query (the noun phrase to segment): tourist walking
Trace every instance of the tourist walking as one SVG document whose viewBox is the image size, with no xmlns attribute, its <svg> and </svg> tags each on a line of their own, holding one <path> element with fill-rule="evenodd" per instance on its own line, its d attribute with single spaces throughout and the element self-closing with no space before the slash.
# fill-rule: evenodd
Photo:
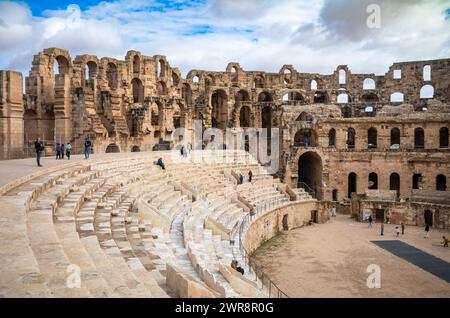
<svg viewBox="0 0 450 318">
<path fill-rule="evenodd" d="M 65 149 L 65 145 L 63 144 L 61 144 L 61 159 L 64 159 Z"/>
<path fill-rule="evenodd" d="M 71 150 L 72 150 L 72 146 L 69 142 L 66 147 L 66 155 L 68 160 L 70 160 Z"/>
<path fill-rule="evenodd" d="M 396 225 L 395 230 L 396 237 L 399 237 L 400 233 L 400 230 L 398 226 L 397 227 Z"/>
<path fill-rule="evenodd" d="M 244 178 L 242 174 L 239 174 L 239 184 L 243 184 Z"/>
<path fill-rule="evenodd" d="M 252 180 L 252 174 L 253 176 L 251 169 L 248 173 L 248 180 L 251 184 Z"/>
<path fill-rule="evenodd" d="M 373 220 L 372 216 L 370 215 L 368 219 L 368 228 L 372 228 L 372 224 Z"/>
<path fill-rule="evenodd" d="M 424 238 L 428 238 L 429 236 L 430 227 L 429 227 L 428 223 L 426 223 L 425 228 Z"/>
<path fill-rule="evenodd" d="M 84 149 L 85 159 L 88 159 L 90 156 L 92 144 L 90 140 L 87 138 L 86 137 L 84 145 Z"/>
<path fill-rule="evenodd" d="M 42 167 L 41 162 L 40 164 L 41 153 L 44 149 L 44 147 L 39 137 L 35 142 L 35 148 L 37 164 L 38 167 Z"/>
<path fill-rule="evenodd" d="M 405 231 L 405 226 L 403 222 L 401 222 L 401 234 L 404 235 Z"/>
<path fill-rule="evenodd" d="M 334 205 L 331 209 L 331 213 L 332 217 L 336 217 L 336 208 Z"/>
<path fill-rule="evenodd" d="M 380 229 L 381 232 L 380 235 L 383 236 L 384 234 L 384 224 L 382 221 Z"/>
<path fill-rule="evenodd" d="M 450 242 L 450 239 L 445 236 L 441 237 L 443 238 L 443 241 L 440 243 L 443 244 L 443 247 L 448 247 L 448 243 Z"/>
<path fill-rule="evenodd" d="M 155 164 L 161 167 L 162 170 L 165 170 L 165 165 L 162 160 L 162 158 L 159 158 L 156 162 Z"/>
<path fill-rule="evenodd" d="M 56 153 L 56 159 L 60 159 L 61 157 L 61 147 L 60 143 L 56 143 L 55 149 Z"/>
</svg>

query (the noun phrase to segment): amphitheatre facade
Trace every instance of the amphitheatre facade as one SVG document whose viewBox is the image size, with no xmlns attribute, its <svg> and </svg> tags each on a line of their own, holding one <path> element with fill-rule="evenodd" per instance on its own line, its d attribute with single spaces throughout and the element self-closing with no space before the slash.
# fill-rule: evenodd
<svg viewBox="0 0 450 318">
<path fill-rule="evenodd" d="M 1 224 L 3 237 L 16 236 L 15 248 L 3 250 L 6 271 L 0 276 L 2 296 L 152 296 L 259 297 L 275 291 L 282 297 L 282 291 L 275 286 L 268 291 L 264 281 L 254 283 L 251 271 L 241 278 L 224 265 L 236 258 L 247 266 L 247 257 L 263 242 L 281 231 L 328 220 L 331 207 L 362 221 L 368 214 L 383 222 L 450 229 L 450 195 L 447 184 L 450 173 L 449 139 L 450 119 L 450 59 L 394 63 L 384 75 L 353 74 L 347 66 L 339 65 L 332 75 L 301 73 L 291 65 L 284 65 L 278 73 L 243 70 L 238 63 L 228 63 L 225 72 L 191 70 L 185 79 L 162 55 L 146 56 L 130 50 L 124 60 L 86 55 L 71 57 L 65 49 L 49 48 L 35 55 L 28 77 L 13 71 L 0 71 L 0 159 L 16 159 L 34 156 L 34 140 L 43 139 L 46 155 L 53 155 L 56 143 L 72 143 L 75 154 L 81 154 L 84 140 L 88 137 L 94 144 L 94 159 L 46 169 L 2 186 L 0 200 L 9 212 Z M 278 129 L 278 149 L 268 149 L 278 156 L 279 170 L 272 174 L 244 149 L 192 151 L 201 154 L 201 161 L 194 162 L 186 158 L 173 159 L 168 151 L 174 147 L 173 134 L 180 126 L 192 132 L 196 120 L 204 129 L 261 128 Z M 83 263 L 83 288 L 67 290 L 65 283 L 66 267 L 72 263 Z M 253 183 L 239 184 L 239 174 L 246 176 L 250 168 L 254 175 Z M 166 162 L 167 170 L 163 171 L 152 164 L 160 156 Z M 260 142 L 270 142 L 270 132 Z M 115 158 L 107 153 L 119 153 Z"/>
</svg>

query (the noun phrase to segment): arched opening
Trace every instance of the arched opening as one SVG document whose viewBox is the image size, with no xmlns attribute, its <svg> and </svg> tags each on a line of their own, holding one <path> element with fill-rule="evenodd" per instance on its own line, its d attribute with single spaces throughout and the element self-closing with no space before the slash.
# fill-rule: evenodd
<svg viewBox="0 0 450 318">
<path fill-rule="evenodd" d="M 344 106 L 341 111 L 343 119 L 344 118 L 351 118 L 352 116 L 352 111 L 351 107 L 347 106 Z"/>
<path fill-rule="evenodd" d="M 205 79 L 205 85 L 208 86 L 214 86 L 215 84 L 215 78 L 210 74 L 206 76 Z"/>
<path fill-rule="evenodd" d="M 117 68 L 115 64 L 110 62 L 107 66 L 107 73 L 108 85 L 110 89 L 116 89 L 117 87 L 118 81 L 118 77 Z"/>
<path fill-rule="evenodd" d="M 374 90 L 376 87 L 375 81 L 374 80 L 370 78 L 366 78 L 363 82 L 363 90 Z"/>
<path fill-rule="evenodd" d="M 299 187 L 304 187 L 303 184 L 305 184 L 314 191 L 318 199 L 322 199 L 322 161 L 320 157 L 315 153 L 311 152 L 307 152 L 300 156 L 298 163 L 298 177 Z M 305 186 L 305 191 L 307 188 Z"/>
<path fill-rule="evenodd" d="M 372 127 L 368 129 L 368 148 L 371 149 L 377 148 L 377 132 L 376 128 Z"/>
<path fill-rule="evenodd" d="M 237 103 L 241 102 L 245 102 L 249 101 L 249 93 L 245 90 L 240 90 L 236 93 L 235 100 Z"/>
<path fill-rule="evenodd" d="M 415 190 L 420 189 L 420 184 L 422 181 L 422 174 L 418 173 L 414 174 L 413 173 L 412 182 L 412 188 Z"/>
<path fill-rule="evenodd" d="M 379 100 L 378 96 L 374 93 L 369 93 L 361 96 L 361 101 L 364 103 L 375 103 L 379 101 Z"/>
<path fill-rule="evenodd" d="M 391 149 L 396 148 L 398 149 L 400 145 L 400 129 L 398 128 L 392 128 L 390 134 L 390 143 Z"/>
<path fill-rule="evenodd" d="M 288 99 L 291 101 L 304 101 L 304 97 L 303 96 L 300 92 L 295 91 L 288 93 Z"/>
<path fill-rule="evenodd" d="M 86 74 L 86 80 L 92 81 L 92 80 L 96 78 L 97 74 L 97 65 L 95 62 L 91 61 L 89 61 L 86 65 L 85 76 Z"/>
<path fill-rule="evenodd" d="M 312 147 L 316 147 L 317 145 L 317 139 L 315 131 L 312 129 L 307 128 L 305 129 L 301 129 L 297 131 L 294 137 L 294 146 L 297 147 L 307 147 L 311 146 Z"/>
<path fill-rule="evenodd" d="M 193 83 L 197 83 L 197 85 L 200 81 L 200 77 L 197 75 L 195 75 L 192 79 Z"/>
<path fill-rule="evenodd" d="M 305 122 L 309 122 L 309 123 L 313 122 L 313 118 L 310 114 L 306 112 L 302 112 L 297 118 L 296 121 Z"/>
<path fill-rule="evenodd" d="M 54 70 L 54 74 L 57 75 L 64 75 L 69 73 L 69 62 L 67 58 L 63 56 L 60 55 L 55 58 Z"/>
<path fill-rule="evenodd" d="M 423 129 L 419 127 L 414 130 L 414 148 L 417 149 L 424 149 L 424 131 Z"/>
<path fill-rule="evenodd" d="M 337 189 L 333 189 L 332 192 L 332 201 L 338 201 L 338 191 Z"/>
<path fill-rule="evenodd" d="M 231 81 L 234 82 L 238 82 L 238 74 L 237 69 L 234 65 L 230 70 L 231 76 Z"/>
<path fill-rule="evenodd" d="M 354 149 L 355 147 L 355 143 L 356 133 L 354 129 L 352 128 L 348 128 L 346 134 L 346 140 L 347 148 L 350 149 Z"/>
<path fill-rule="evenodd" d="M 113 143 L 114 144 L 109 144 L 106 149 L 105 152 L 106 153 L 119 153 L 120 151 L 120 149 L 118 145 Z"/>
<path fill-rule="evenodd" d="M 337 97 L 337 103 L 340 104 L 346 104 L 350 101 L 349 100 L 348 94 L 339 94 Z"/>
<path fill-rule="evenodd" d="M 316 93 L 314 95 L 314 103 L 328 103 L 328 99 L 329 100 L 326 92 L 322 91 L 316 91 Z"/>
<path fill-rule="evenodd" d="M 138 55 L 134 55 L 133 60 L 133 73 L 135 74 L 139 74 L 140 72 L 140 59 Z"/>
<path fill-rule="evenodd" d="M 227 97 L 226 93 L 222 90 L 217 90 L 211 95 L 212 117 L 212 128 L 226 129 L 227 125 L 228 118 L 227 101 Z"/>
<path fill-rule="evenodd" d="M 251 127 L 250 118 L 250 108 L 247 106 L 242 106 L 240 110 L 239 123 L 240 121 L 240 127 L 244 128 Z"/>
<path fill-rule="evenodd" d="M 423 80 L 426 81 L 431 81 L 431 66 L 429 65 L 425 65 L 423 69 Z"/>
<path fill-rule="evenodd" d="M 399 103 L 404 102 L 404 94 L 399 92 L 394 92 L 396 93 L 391 94 L 390 98 L 390 102 L 393 103 Z"/>
<path fill-rule="evenodd" d="M 140 152 L 140 147 L 136 145 L 135 145 L 131 148 L 131 152 Z"/>
<path fill-rule="evenodd" d="M 431 227 L 433 226 L 433 213 L 429 210 L 425 210 L 424 213 L 424 223 Z"/>
<path fill-rule="evenodd" d="M 339 69 L 339 84 L 346 84 L 346 71 L 341 69 L 340 71 Z"/>
<path fill-rule="evenodd" d="M 434 87 L 430 85 L 425 85 L 421 88 L 420 93 L 420 98 L 423 99 L 430 99 L 434 97 Z"/>
<path fill-rule="evenodd" d="M 261 92 L 258 96 L 258 102 L 273 102 L 273 98 L 271 94 L 267 92 Z"/>
<path fill-rule="evenodd" d="M 157 82 L 157 94 L 161 96 L 162 95 L 167 95 L 167 87 L 164 81 L 161 81 Z"/>
<path fill-rule="evenodd" d="M 373 172 L 369 174 L 368 181 L 368 186 L 369 190 L 377 190 L 378 188 L 378 175 L 375 173 Z"/>
<path fill-rule="evenodd" d="M 158 74 L 159 78 L 164 78 L 165 74 L 165 64 L 164 60 L 159 60 L 158 65 Z"/>
<path fill-rule="evenodd" d="M 357 192 L 357 177 L 356 173 L 353 172 L 348 175 L 348 198 L 351 198 L 351 194 Z"/>
<path fill-rule="evenodd" d="M 310 85 L 310 89 L 313 90 L 317 90 L 317 82 L 316 80 L 312 80 Z"/>
<path fill-rule="evenodd" d="M 436 177 L 436 190 L 439 191 L 446 191 L 446 176 L 441 174 Z"/>
<path fill-rule="evenodd" d="M 254 88 L 264 88 L 265 84 L 265 81 L 264 77 L 260 76 L 256 76 L 254 79 Z"/>
<path fill-rule="evenodd" d="M 144 88 L 140 79 L 136 78 L 134 78 L 131 82 L 132 86 L 133 96 L 133 102 L 136 103 L 143 103 L 144 99 Z"/>
<path fill-rule="evenodd" d="M 439 147 L 444 149 L 449 148 L 449 129 L 446 127 L 441 127 L 439 133 Z"/>
<path fill-rule="evenodd" d="M 266 137 L 267 135 L 267 145 L 270 145 L 271 134 L 272 122 L 272 110 L 270 106 L 267 106 L 262 109 L 261 117 L 262 127 L 264 130 L 265 128 L 267 132 Z"/>
<path fill-rule="evenodd" d="M 172 72 L 172 80 L 173 86 L 177 87 L 179 84 L 179 80 L 180 82 L 179 76 L 174 72 Z"/>
<path fill-rule="evenodd" d="M 333 128 L 332 127 L 329 131 L 328 136 L 328 142 L 329 140 L 328 145 L 330 147 L 335 147 L 336 143 L 336 130 Z"/>
<path fill-rule="evenodd" d="M 189 84 L 185 83 L 182 88 L 182 98 L 185 102 L 186 105 L 189 106 L 192 104 L 192 96 L 191 89 Z"/>
<path fill-rule="evenodd" d="M 392 173 L 390 176 L 390 182 L 389 189 L 397 192 L 397 196 L 401 195 L 400 194 L 400 175 L 397 173 Z"/>
</svg>

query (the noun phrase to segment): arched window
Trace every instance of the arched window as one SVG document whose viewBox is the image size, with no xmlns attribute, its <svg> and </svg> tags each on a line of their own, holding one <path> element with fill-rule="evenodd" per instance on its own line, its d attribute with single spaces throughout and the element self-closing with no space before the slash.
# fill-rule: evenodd
<svg viewBox="0 0 450 318">
<path fill-rule="evenodd" d="M 420 93 L 420 98 L 423 99 L 430 99 L 434 97 L 434 90 L 433 86 L 429 85 L 425 85 L 421 88 Z"/>
<path fill-rule="evenodd" d="M 333 128 L 332 127 L 329 131 L 328 136 L 329 141 L 328 146 L 331 147 L 335 147 L 336 143 L 336 130 Z"/>
<path fill-rule="evenodd" d="M 395 191 L 397 191 L 397 195 L 401 194 L 400 193 L 400 175 L 397 173 L 392 173 L 390 176 L 390 184 L 389 189 Z"/>
<path fill-rule="evenodd" d="M 197 75 L 193 77 L 192 80 L 194 83 L 199 83 L 200 81 L 200 79 L 198 75 Z"/>
<path fill-rule="evenodd" d="M 158 74 L 159 78 L 163 78 L 165 75 L 165 64 L 164 60 L 160 60 L 158 63 L 158 68 L 159 73 Z"/>
<path fill-rule="evenodd" d="M 157 91 L 158 95 L 166 95 L 167 93 L 167 87 L 165 83 L 166 82 L 160 81 L 157 84 Z"/>
<path fill-rule="evenodd" d="M 316 80 L 312 80 L 311 83 L 311 90 L 317 90 L 317 81 Z"/>
<path fill-rule="evenodd" d="M 138 55 L 135 55 L 133 58 L 133 73 L 139 73 L 140 71 L 140 59 Z"/>
<path fill-rule="evenodd" d="M 417 173 L 413 175 L 412 180 L 412 188 L 414 189 L 418 189 L 420 188 L 420 184 L 422 181 L 422 174 L 418 173 Z"/>
<path fill-rule="evenodd" d="M 371 127 L 368 131 L 368 148 L 371 149 L 377 148 L 377 131 L 375 128 Z"/>
<path fill-rule="evenodd" d="M 118 76 L 117 69 L 116 65 L 112 63 L 108 63 L 107 68 L 107 74 L 108 84 L 110 89 L 115 89 L 117 88 L 118 80 Z"/>
<path fill-rule="evenodd" d="M 134 78 L 131 82 L 132 86 L 133 96 L 133 102 L 136 103 L 143 103 L 144 99 L 144 95 L 143 86 L 141 80 L 137 78 Z"/>
<path fill-rule="evenodd" d="M 95 62 L 91 61 L 89 61 L 86 65 L 86 71 L 85 69 L 86 76 L 86 80 L 91 80 L 95 78 L 97 74 L 97 65 Z"/>
<path fill-rule="evenodd" d="M 376 87 L 375 81 L 374 80 L 370 78 L 366 78 L 363 82 L 363 90 L 374 90 Z"/>
<path fill-rule="evenodd" d="M 351 198 L 351 194 L 357 192 L 357 177 L 356 173 L 353 172 L 348 175 L 348 198 Z"/>
<path fill-rule="evenodd" d="M 333 189 L 332 192 L 332 200 L 334 201 L 338 201 L 338 191 L 337 189 Z"/>
<path fill-rule="evenodd" d="M 424 131 L 423 129 L 419 127 L 414 130 L 414 148 L 417 149 L 424 149 Z"/>
<path fill-rule="evenodd" d="M 425 65 L 423 69 L 423 80 L 426 81 L 431 81 L 431 66 L 429 65 Z"/>
<path fill-rule="evenodd" d="M 376 173 L 372 172 L 371 174 L 370 172 L 368 179 L 369 183 L 368 183 L 370 191 L 371 190 L 377 190 L 378 188 L 378 175 Z"/>
<path fill-rule="evenodd" d="M 346 84 L 346 71 L 341 69 L 340 71 L 339 69 L 339 84 Z"/>
<path fill-rule="evenodd" d="M 354 129 L 352 128 L 348 128 L 347 133 L 347 139 L 346 144 L 347 142 L 347 148 L 350 149 L 354 149 L 355 147 L 355 142 L 356 134 Z"/>
<path fill-rule="evenodd" d="M 404 101 L 404 94 L 399 92 L 394 92 L 396 93 L 391 94 L 390 98 L 390 102 L 395 103 L 405 102 Z"/>
<path fill-rule="evenodd" d="M 342 117 L 345 118 L 351 118 L 352 116 L 352 109 L 348 106 L 344 106 L 341 111 L 342 113 Z"/>
<path fill-rule="evenodd" d="M 446 176 L 441 174 L 436 177 L 436 190 L 439 191 L 446 191 Z"/>
<path fill-rule="evenodd" d="M 400 130 L 397 128 L 392 128 L 391 130 L 390 137 L 391 141 L 390 142 L 391 149 L 398 149 L 400 145 Z"/>
<path fill-rule="evenodd" d="M 439 147 L 444 149 L 449 148 L 449 129 L 446 127 L 441 127 L 439 133 Z"/>
<path fill-rule="evenodd" d="M 249 107 L 247 106 L 243 106 L 240 110 L 240 117 L 239 119 L 240 123 L 240 127 L 249 127 L 251 126 L 250 121 L 250 114 L 251 112 Z"/>
</svg>

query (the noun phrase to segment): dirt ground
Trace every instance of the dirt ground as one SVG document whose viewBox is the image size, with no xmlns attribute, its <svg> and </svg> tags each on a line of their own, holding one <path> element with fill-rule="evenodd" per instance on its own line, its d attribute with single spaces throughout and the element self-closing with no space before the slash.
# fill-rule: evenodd
<svg viewBox="0 0 450 318">
<path fill-rule="evenodd" d="M 374 240 L 394 240 L 399 239 L 424 251 L 450 263 L 450 248 L 445 248 L 440 245 L 442 235 L 449 235 L 449 231 L 431 229 L 429 238 L 424 240 L 422 227 L 406 226 L 405 235 L 396 238 L 394 233 L 395 225 L 385 224 L 384 236 L 380 236 L 380 224 L 374 224 L 373 228 L 369 229 L 367 224 L 356 222 L 344 215 L 339 215 L 327 223 L 314 225 L 293 230 L 282 234 L 265 243 L 254 253 L 253 258 L 259 266 L 263 266 L 265 273 L 287 294 L 291 297 L 445 297 L 450 298 L 450 284 L 445 281 L 398 257 L 370 242 Z M 380 266 L 381 272 L 381 288 L 368 288 L 366 281 L 370 274 L 365 271 L 370 264 L 376 264 Z"/>
</svg>

